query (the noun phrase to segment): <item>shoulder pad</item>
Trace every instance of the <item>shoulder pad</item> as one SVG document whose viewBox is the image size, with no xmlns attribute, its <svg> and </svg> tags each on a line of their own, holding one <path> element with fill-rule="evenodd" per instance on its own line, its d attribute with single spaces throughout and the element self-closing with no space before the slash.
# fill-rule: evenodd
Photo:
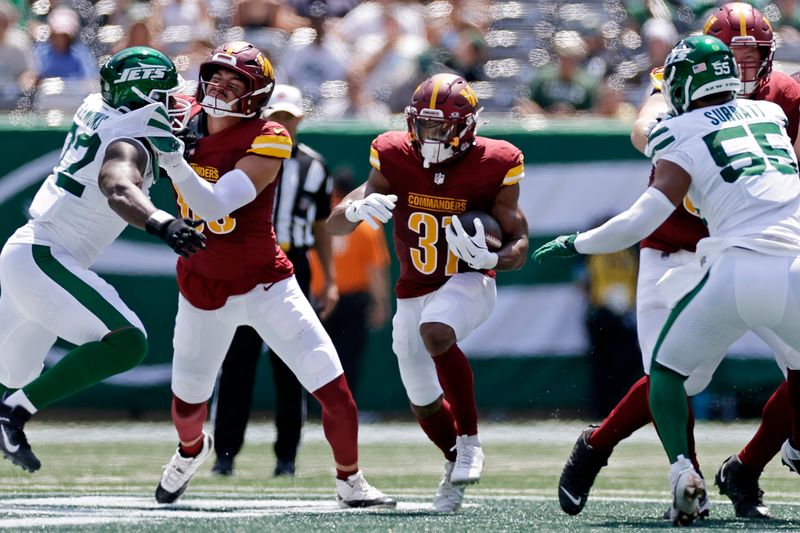
<svg viewBox="0 0 800 533">
<path fill-rule="evenodd" d="M 250 147 L 246 152 L 259 155 L 287 159 L 291 157 L 292 153 L 292 140 L 287 130 L 279 124 L 274 122 L 263 122 L 260 131 L 253 140 Z"/>
<path fill-rule="evenodd" d="M 667 125 L 663 123 L 659 123 L 651 132 L 648 137 L 648 141 L 645 150 L 645 155 L 651 158 L 655 157 L 665 148 L 675 142 L 675 138 Z"/>
</svg>

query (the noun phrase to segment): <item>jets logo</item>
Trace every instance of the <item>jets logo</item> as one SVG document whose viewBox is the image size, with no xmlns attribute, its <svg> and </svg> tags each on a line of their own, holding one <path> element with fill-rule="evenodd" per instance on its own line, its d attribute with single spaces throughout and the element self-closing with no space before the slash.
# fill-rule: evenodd
<svg viewBox="0 0 800 533">
<path fill-rule="evenodd" d="M 686 59 L 688 55 L 693 49 L 683 43 L 672 50 L 665 62 L 667 64 L 682 61 Z"/>
<path fill-rule="evenodd" d="M 145 65 L 140 63 L 140 66 L 136 67 L 130 67 L 123 70 L 119 79 L 115 80 L 114 83 L 117 84 L 137 80 L 157 80 L 165 78 L 169 67 L 162 65 Z"/>
</svg>

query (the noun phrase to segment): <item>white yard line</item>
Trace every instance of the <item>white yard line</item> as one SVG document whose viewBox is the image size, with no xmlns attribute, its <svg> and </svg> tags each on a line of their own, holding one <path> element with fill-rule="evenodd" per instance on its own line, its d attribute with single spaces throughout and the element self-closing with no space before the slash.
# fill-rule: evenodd
<svg viewBox="0 0 800 533">
<path fill-rule="evenodd" d="M 166 422 L 57 423 L 38 422 L 34 420 L 25 429 L 32 444 L 80 444 L 117 442 L 136 443 L 174 443 L 177 438 L 174 428 Z M 483 422 L 479 428 L 483 445 L 516 443 L 525 444 L 573 444 L 586 422 L 567 421 L 563 422 L 537 422 L 528 424 Z M 415 423 L 361 424 L 359 431 L 359 442 L 366 444 L 423 444 L 428 442 L 426 437 Z M 695 437 L 697 443 L 709 443 L 746 442 L 753 434 L 757 426 L 757 421 L 743 423 L 697 423 Z M 273 443 L 275 436 L 274 425 L 270 422 L 253 422 L 248 426 L 246 440 L 251 443 Z M 326 442 L 320 423 L 307 423 L 303 430 L 303 441 L 308 442 Z M 640 430 L 624 442 L 628 443 L 658 443 L 658 438 L 651 425 Z"/>
</svg>

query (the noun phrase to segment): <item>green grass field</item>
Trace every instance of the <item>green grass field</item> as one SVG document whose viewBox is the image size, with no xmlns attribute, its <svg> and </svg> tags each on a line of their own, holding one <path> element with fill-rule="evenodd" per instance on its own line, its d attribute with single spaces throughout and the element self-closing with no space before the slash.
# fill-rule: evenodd
<svg viewBox="0 0 800 533">
<path fill-rule="evenodd" d="M 637 530 L 669 527 L 658 518 L 668 505 L 667 461 L 652 429 L 642 430 L 617 449 L 608 467 L 603 469 L 585 510 L 575 518 L 561 513 L 556 498 L 556 484 L 562 465 L 583 425 L 578 422 L 544 422 L 525 424 L 485 424 L 481 427 L 487 463 L 481 483 L 468 489 L 466 505 L 459 514 L 437 515 L 428 509 L 441 473 L 442 458 L 414 424 L 370 424 L 361 426 L 361 463 L 370 482 L 401 501 L 394 511 L 340 511 L 334 501 L 332 459 L 318 424 L 308 424 L 298 460 L 298 476 L 293 479 L 273 479 L 272 428 L 266 423 L 250 427 L 247 444 L 238 461 L 236 477 L 218 478 L 210 474 L 211 460 L 202 467 L 182 499 L 173 506 L 158 506 L 152 497 L 163 465 L 175 449 L 175 432 L 168 423 L 33 423 L 29 426 L 28 436 L 44 467 L 31 476 L 6 461 L 0 463 L 0 528 L 17 530 L 100 531 L 438 531 L 545 531 L 622 529 Z M 762 477 L 761 484 L 775 519 L 766 523 L 737 520 L 727 499 L 711 487 L 712 517 L 696 526 L 715 529 L 800 530 L 800 479 L 774 459 Z M 697 425 L 698 448 L 706 477 L 711 479 L 720 463 L 746 441 L 756 423 Z"/>
</svg>

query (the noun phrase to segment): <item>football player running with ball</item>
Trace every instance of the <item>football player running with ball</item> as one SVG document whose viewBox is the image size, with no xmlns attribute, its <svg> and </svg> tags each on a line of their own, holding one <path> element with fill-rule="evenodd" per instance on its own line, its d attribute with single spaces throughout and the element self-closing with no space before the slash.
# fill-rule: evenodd
<svg viewBox="0 0 800 533">
<path fill-rule="evenodd" d="M 578 514 L 586 503 L 592 485 L 601 468 L 605 466 L 616 445 L 651 421 L 648 398 L 650 382 L 649 374 L 652 352 L 663 324 L 670 312 L 655 283 L 670 269 L 693 261 L 696 243 L 708 235 L 708 229 L 697 213 L 679 205 L 666 221 L 641 242 L 639 275 L 637 286 L 637 327 L 646 375 L 639 380 L 599 426 L 589 426 L 580 435 L 564 467 L 559 483 L 558 494 L 562 509 L 569 514 Z M 738 98 L 770 101 L 780 105 L 788 118 L 787 132 L 794 146 L 794 153 L 798 153 L 798 125 L 800 121 L 800 85 L 783 73 L 771 71 L 776 42 L 768 20 L 749 4 L 736 2 L 723 5 L 709 17 L 703 27 L 703 32 L 718 38 L 729 46 L 738 63 L 741 85 Z M 746 518 L 770 518 L 769 509 L 765 506 L 758 479 L 763 468 L 778 451 L 791 430 L 787 385 L 784 381 L 764 407 L 762 423 L 754 438 L 738 454 L 727 458 L 714 479 L 722 494 L 727 494 L 734 504 L 736 516 Z M 640 111 L 632 133 L 633 146 L 644 153 L 648 135 L 661 117 L 670 110 L 661 92 L 662 68 L 653 71 L 654 91 Z M 717 364 L 713 359 L 724 356 L 724 352 L 714 357 L 710 363 L 695 370 L 685 384 L 688 397 L 697 394 L 706 387 Z M 792 349 L 766 330 L 760 333 L 781 360 L 783 353 Z M 690 458 L 698 469 L 692 434 L 694 420 L 690 407 L 689 412 Z M 708 499 L 701 502 L 701 516 L 708 513 Z"/>
<path fill-rule="evenodd" d="M 213 449 L 211 436 L 203 431 L 208 402 L 224 358 L 238 325 L 251 325 L 322 405 L 322 424 L 336 463 L 336 497 L 340 507 L 394 507 L 397 503 L 367 483 L 358 465 L 358 413 L 333 344 L 296 282 L 291 264 L 276 242 L 272 219 L 275 192 L 284 159 L 291 157 L 292 141 L 287 131 L 277 123 L 261 120 L 258 115 L 269 99 L 275 83 L 272 66 L 264 54 L 247 42 L 233 42 L 220 45 L 201 66 L 197 99 L 202 109 L 191 121 L 196 145 L 190 148 L 186 162 L 183 149 L 161 156 L 160 161 L 176 187 L 181 213 L 206 220 L 202 230 L 207 238 L 203 259 L 181 258 L 178 262 L 179 303 L 173 342 L 172 417 L 181 443 L 166 467 L 156 491 L 157 502 L 170 504 L 182 495 L 194 474 Z"/>
<path fill-rule="evenodd" d="M 508 142 L 475 136 L 479 110 L 476 94 L 463 78 L 450 74 L 438 74 L 419 84 L 406 111 L 408 131 L 383 133 L 373 141 L 370 152 L 372 170 L 366 183 L 348 195 L 333 211 L 326 224 L 333 235 L 347 234 L 363 221 L 376 228 L 394 216 L 393 232 L 395 252 L 402 269 L 396 286 L 397 312 L 393 319 L 393 350 L 397 357 L 401 378 L 419 425 L 446 457 L 445 470 L 432 505 L 435 511 L 450 512 L 460 509 L 466 485 L 480 480 L 484 459 L 478 432 L 478 420 L 471 365 L 457 344 L 489 316 L 496 302 L 495 270 L 517 270 L 525 264 L 528 245 L 528 224 L 518 205 L 519 182 L 524 176 L 523 154 Z M 475 236 L 465 232 L 457 215 L 474 210 L 488 212 L 499 222 L 506 240 L 497 252 L 488 251 L 482 224 L 475 220 Z"/>
<path fill-rule="evenodd" d="M 182 81 L 169 57 L 149 47 L 132 47 L 114 54 L 100 69 L 101 93 L 88 95 L 76 113 L 56 167 L 37 192 L 30 207 L 30 220 L 10 237 L 0 253 L 0 390 L 18 389 L 0 402 L 0 448 L 6 458 L 31 473 L 42 466 L 25 438 L 24 424 L 33 414 L 52 403 L 138 365 L 146 355 L 148 344 L 143 324 L 108 283 L 89 269 L 100 253 L 116 239 L 128 224 L 156 235 L 182 256 L 187 256 L 202 248 L 204 239 L 191 220 L 178 219 L 154 207 L 146 194 L 159 176 L 156 152 L 175 146 L 172 127 L 181 128 L 181 117 L 188 117 L 189 102 L 173 97 L 182 89 Z M 77 346 L 42 374 L 45 356 L 58 337 Z"/>
<path fill-rule="evenodd" d="M 675 524 L 688 525 L 697 517 L 707 486 L 690 460 L 686 384 L 698 368 L 715 368 L 730 346 L 748 330 L 774 335 L 793 348 L 779 355 L 787 366 L 792 430 L 785 446 L 800 442 L 800 387 L 793 386 L 800 374 L 800 333 L 795 325 L 800 321 L 800 188 L 797 159 L 785 129 L 788 121 L 781 107 L 771 102 L 734 99 L 741 86 L 735 57 L 721 41 L 711 36 L 696 36 L 682 40 L 670 53 L 665 63 L 662 89 L 673 117 L 659 123 L 650 134 L 646 149 L 656 168 L 653 183 L 629 209 L 603 225 L 585 233 L 562 236 L 536 250 L 535 260 L 572 255 L 609 253 L 631 246 L 657 229 L 686 197 L 708 223 L 710 236 L 698 242 L 695 257 L 685 265 L 671 270 L 658 282 L 670 311 L 653 348 L 649 401 L 655 425 L 670 462 L 671 518 Z"/>
</svg>

